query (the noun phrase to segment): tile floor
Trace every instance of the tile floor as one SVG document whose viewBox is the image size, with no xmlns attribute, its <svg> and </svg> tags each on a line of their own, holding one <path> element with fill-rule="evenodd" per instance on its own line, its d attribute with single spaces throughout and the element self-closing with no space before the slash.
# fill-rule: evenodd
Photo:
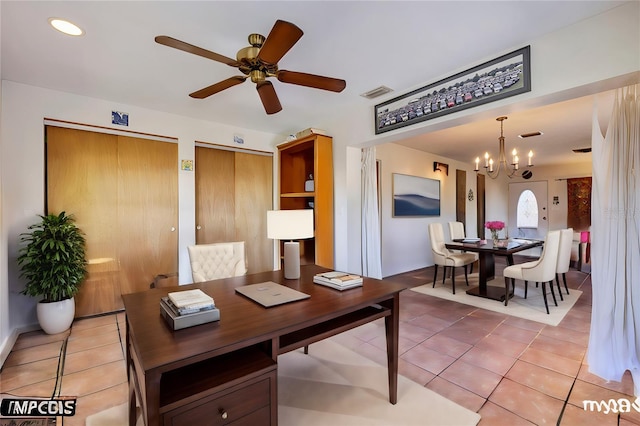
<svg viewBox="0 0 640 426">
<path fill-rule="evenodd" d="M 585 363 L 591 310 L 591 280 L 589 275 L 573 270 L 567 274 L 569 287 L 584 292 L 577 303 L 557 327 L 550 326 L 436 298 L 410 291 L 401 294 L 400 354 L 400 372 L 405 376 L 481 415 L 480 425 L 640 425 L 640 413 L 607 414 L 583 410 L 582 401 L 624 398 L 633 401 L 633 383 L 627 372 L 622 382 L 607 382 L 589 373 Z M 37 331 L 21 335 L 0 372 L 0 392 L 20 396 L 74 395 L 78 397 L 76 416 L 64 418 L 64 425 L 84 425 L 86 416 L 126 402 L 128 393 L 124 349 L 125 315 L 118 313 L 75 321 L 70 332 L 51 336 Z M 335 337 L 341 343 L 379 363 L 386 364 L 384 333 L 380 333 L 383 323 L 372 323 Z M 412 286 L 431 282 L 434 268 L 426 268 L 388 278 Z M 497 263 L 498 273 L 503 265 Z"/>
</svg>

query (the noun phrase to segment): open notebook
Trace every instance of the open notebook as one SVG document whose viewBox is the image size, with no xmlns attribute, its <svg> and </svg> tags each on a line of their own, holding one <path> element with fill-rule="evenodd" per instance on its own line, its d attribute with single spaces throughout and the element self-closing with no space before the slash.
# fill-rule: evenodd
<svg viewBox="0 0 640 426">
<path fill-rule="evenodd" d="M 279 284 L 269 281 L 261 283 L 243 286 L 235 288 L 235 291 L 245 296 L 266 307 L 270 307 L 295 301 L 305 299 L 311 297 L 309 295 Z"/>
</svg>

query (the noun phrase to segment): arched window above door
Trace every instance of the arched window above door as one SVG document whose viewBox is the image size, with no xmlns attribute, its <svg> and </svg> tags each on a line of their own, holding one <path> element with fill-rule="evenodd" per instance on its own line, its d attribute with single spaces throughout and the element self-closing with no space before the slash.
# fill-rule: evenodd
<svg viewBox="0 0 640 426">
<path fill-rule="evenodd" d="M 520 194 L 517 205 L 517 228 L 538 228 L 538 203 L 534 193 L 530 190 L 525 190 Z"/>
</svg>

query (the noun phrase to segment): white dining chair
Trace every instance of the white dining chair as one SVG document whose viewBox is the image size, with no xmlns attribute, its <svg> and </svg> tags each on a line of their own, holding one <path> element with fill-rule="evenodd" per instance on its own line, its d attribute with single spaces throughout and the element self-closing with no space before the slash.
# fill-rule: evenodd
<svg viewBox="0 0 640 426">
<path fill-rule="evenodd" d="M 451 240 L 463 239 L 467 237 L 466 236 L 463 223 L 455 221 L 456 222 L 448 222 Z M 474 264 L 479 258 L 479 253 L 471 253 L 474 257 Z M 470 267 L 469 273 L 473 273 L 473 262 Z M 460 251 L 463 252 L 465 251 Z"/>
<path fill-rule="evenodd" d="M 569 294 L 566 278 L 566 274 L 569 270 L 571 259 L 573 239 L 573 228 L 568 228 L 561 231 L 558 255 L 558 261 L 556 271 L 556 277 L 555 277 L 558 290 L 560 294 L 561 300 L 563 300 L 562 292 L 560 286 L 559 275 L 562 274 L 562 276 L 565 288 L 567 294 Z"/>
<path fill-rule="evenodd" d="M 444 266 L 443 281 L 443 285 L 445 280 L 447 266 L 452 268 L 451 278 L 452 280 L 452 289 L 454 295 L 455 293 L 455 267 L 464 267 L 465 280 L 468 287 L 468 277 L 466 265 L 472 264 L 475 260 L 475 256 L 470 253 L 453 253 L 445 247 L 444 231 L 441 223 L 432 223 L 428 225 L 429 235 L 435 266 L 433 288 L 437 277 L 438 266 Z"/>
<path fill-rule="evenodd" d="M 505 306 L 508 306 L 510 282 L 512 289 L 515 289 L 515 279 L 524 280 L 525 288 L 524 298 L 526 299 L 527 295 L 527 289 L 529 281 L 541 283 L 544 302 L 547 314 L 549 314 L 549 310 L 546 293 L 546 283 L 549 283 L 555 305 L 558 306 L 553 287 L 553 282 L 556 273 L 560 238 L 560 230 L 548 232 L 544 244 L 542 254 L 538 260 L 524 263 L 507 266 L 503 271 L 503 275 L 505 280 Z"/>
</svg>

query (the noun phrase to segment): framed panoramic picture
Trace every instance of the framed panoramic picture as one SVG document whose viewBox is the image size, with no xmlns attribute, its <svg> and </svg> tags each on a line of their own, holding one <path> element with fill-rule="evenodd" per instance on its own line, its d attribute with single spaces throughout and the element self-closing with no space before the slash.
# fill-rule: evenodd
<svg viewBox="0 0 640 426">
<path fill-rule="evenodd" d="M 375 133 L 379 134 L 480 105 L 526 92 L 531 91 L 530 64 L 530 45 L 497 58 L 429 85 L 397 97 L 375 106 Z"/>
<path fill-rule="evenodd" d="M 394 173 L 392 177 L 393 209 L 393 217 L 410 217 L 433 216 L 440 216 L 440 181 L 433 179 Z"/>
</svg>

